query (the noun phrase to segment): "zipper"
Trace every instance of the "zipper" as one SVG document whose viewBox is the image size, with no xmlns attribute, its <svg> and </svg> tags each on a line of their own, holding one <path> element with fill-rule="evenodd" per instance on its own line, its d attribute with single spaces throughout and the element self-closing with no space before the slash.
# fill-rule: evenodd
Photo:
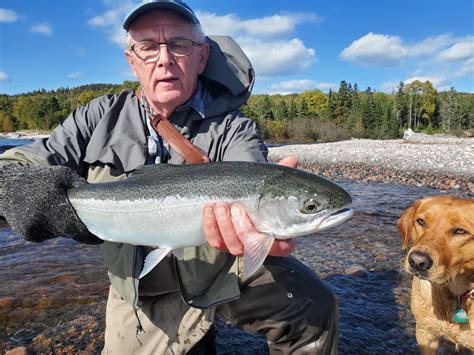
<svg viewBox="0 0 474 355">
<path fill-rule="evenodd" d="M 137 271 L 137 263 L 139 250 L 139 246 L 134 246 L 133 261 L 132 271 L 133 279 L 133 289 L 134 293 L 133 302 L 133 307 L 135 315 L 137 320 L 136 333 L 136 337 L 141 346 L 142 344 L 138 336 L 140 332 L 144 332 L 144 330 L 138 315 L 138 303 L 139 291 L 138 293 L 139 280 L 137 276 L 138 272 Z"/>
</svg>

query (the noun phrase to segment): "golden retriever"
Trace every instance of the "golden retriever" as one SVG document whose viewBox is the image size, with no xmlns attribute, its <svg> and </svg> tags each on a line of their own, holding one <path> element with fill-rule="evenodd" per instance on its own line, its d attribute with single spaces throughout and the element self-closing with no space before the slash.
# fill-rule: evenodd
<svg viewBox="0 0 474 355">
<path fill-rule="evenodd" d="M 464 199 L 448 196 L 435 196 L 416 201 L 412 206 L 406 209 L 398 221 L 398 229 L 404 239 L 403 250 L 413 241 L 404 262 L 405 270 L 414 275 L 411 294 L 411 306 L 416 322 L 416 339 L 422 354 L 436 354 L 439 344 L 439 339 L 442 337 L 456 344 L 457 350 L 461 346 L 474 351 L 474 199 Z"/>
</svg>

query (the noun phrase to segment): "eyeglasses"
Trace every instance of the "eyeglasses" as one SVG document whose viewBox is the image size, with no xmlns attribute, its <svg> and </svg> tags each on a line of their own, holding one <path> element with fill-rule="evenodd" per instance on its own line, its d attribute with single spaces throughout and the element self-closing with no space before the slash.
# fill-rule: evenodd
<svg viewBox="0 0 474 355">
<path fill-rule="evenodd" d="M 194 46 L 198 46 L 202 44 L 189 39 L 174 39 L 176 40 L 164 41 L 163 42 L 147 41 L 137 42 L 130 46 L 130 50 L 132 50 L 140 59 L 146 63 L 149 62 L 157 61 L 160 55 L 161 45 L 166 45 L 169 52 L 171 52 L 174 56 L 179 57 L 189 56 L 192 52 Z"/>
</svg>

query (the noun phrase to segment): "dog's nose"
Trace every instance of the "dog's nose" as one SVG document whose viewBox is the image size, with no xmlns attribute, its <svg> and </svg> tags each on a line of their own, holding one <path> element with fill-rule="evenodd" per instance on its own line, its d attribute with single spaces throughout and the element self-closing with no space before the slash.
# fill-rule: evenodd
<svg viewBox="0 0 474 355">
<path fill-rule="evenodd" d="M 423 272 L 427 270 L 432 266 L 433 262 L 433 261 L 429 254 L 419 251 L 414 251 L 410 253 L 408 258 L 409 264 L 414 270 L 421 272 Z"/>
</svg>

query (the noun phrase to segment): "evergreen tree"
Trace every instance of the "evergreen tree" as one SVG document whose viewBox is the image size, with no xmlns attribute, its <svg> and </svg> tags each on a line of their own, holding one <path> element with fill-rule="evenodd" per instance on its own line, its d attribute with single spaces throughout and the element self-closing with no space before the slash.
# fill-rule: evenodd
<svg viewBox="0 0 474 355">
<path fill-rule="evenodd" d="M 297 116 L 297 110 L 295 100 L 293 96 L 292 96 L 290 100 L 290 103 L 288 111 L 288 119 L 291 120 L 295 119 Z"/>
<path fill-rule="evenodd" d="M 365 100 L 363 104 L 363 115 L 362 119 L 365 133 L 365 137 L 372 138 L 375 136 L 376 109 L 375 105 L 374 96 L 372 90 L 369 86 L 365 92 Z"/>
<path fill-rule="evenodd" d="M 274 117 L 272 109 L 272 103 L 270 99 L 269 95 L 263 95 L 263 98 L 260 104 L 257 109 L 259 114 L 260 119 L 270 120 L 274 119 Z"/>
<path fill-rule="evenodd" d="M 457 97 L 457 92 L 452 86 L 449 92 L 448 92 L 444 101 L 440 107 L 440 113 L 442 125 L 442 131 L 447 132 L 451 131 L 451 126 L 459 112 L 460 106 Z"/>
<path fill-rule="evenodd" d="M 405 86 L 403 82 L 400 82 L 398 88 L 397 87 L 396 100 L 396 112 L 397 122 L 400 127 L 402 127 L 406 125 L 408 125 L 408 100 L 407 95 L 404 90 L 404 86 Z"/>
<path fill-rule="evenodd" d="M 287 120 L 289 119 L 288 114 L 288 109 L 285 100 L 281 99 L 275 105 L 275 113 L 274 115 L 276 120 Z"/>
<path fill-rule="evenodd" d="M 300 119 L 307 117 L 309 114 L 308 105 L 306 100 L 304 96 L 302 96 L 299 101 L 299 103 L 296 109 L 297 110 L 296 115 L 297 118 Z"/>
<path fill-rule="evenodd" d="M 328 95 L 328 106 L 327 113 L 326 117 L 328 121 L 335 122 L 336 120 L 338 103 L 337 100 L 337 94 L 335 93 L 330 89 Z"/>
</svg>

